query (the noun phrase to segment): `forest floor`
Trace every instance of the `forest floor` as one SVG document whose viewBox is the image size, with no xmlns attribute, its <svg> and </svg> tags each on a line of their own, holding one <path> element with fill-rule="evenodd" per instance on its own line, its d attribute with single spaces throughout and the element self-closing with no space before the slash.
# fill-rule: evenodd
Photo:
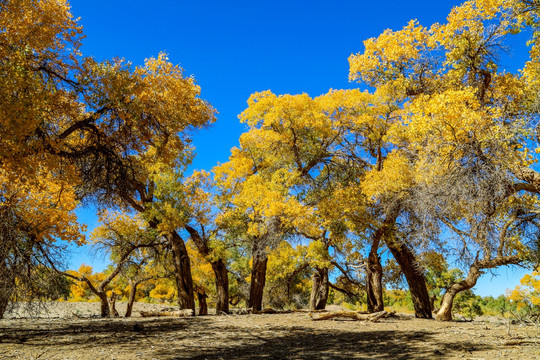
<svg viewBox="0 0 540 360">
<path fill-rule="evenodd" d="M 446 323 L 422 319 L 402 314 L 382 319 L 377 323 L 349 320 L 336 320 L 314 321 L 305 313 L 212 316 L 141 318 L 137 311 L 163 308 L 163 306 L 139 303 L 135 304 L 135 318 L 96 319 L 99 309 L 99 303 L 51 303 L 48 312 L 37 313 L 38 318 L 21 318 L 25 311 L 8 314 L 8 318 L 0 321 L 0 359 L 209 359 L 437 359 L 540 359 L 540 330 L 533 326 L 511 325 L 509 334 L 506 319 L 484 318 L 470 322 L 455 321 Z M 126 304 L 117 303 L 119 312 Z"/>
</svg>

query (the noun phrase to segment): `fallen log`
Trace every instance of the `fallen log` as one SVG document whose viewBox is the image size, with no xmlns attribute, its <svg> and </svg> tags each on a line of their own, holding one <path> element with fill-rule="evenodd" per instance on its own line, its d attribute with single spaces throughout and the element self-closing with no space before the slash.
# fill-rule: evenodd
<svg viewBox="0 0 540 360">
<path fill-rule="evenodd" d="M 193 316 L 193 310 L 191 309 L 183 309 L 185 310 L 167 311 L 139 311 L 141 317 L 186 317 Z"/>
<path fill-rule="evenodd" d="M 386 311 L 382 311 L 366 315 L 362 314 L 352 311 L 337 311 L 335 312 L 320 313 L 320 315 L 316 317 L 311 313 L 308 313 L 312 320 L 317 321 L 332 319 L 337 318 L 347 318 L 355 320 L 375 322 L 379 321 L 382 318 L 390 314 Z"/>
</svg>

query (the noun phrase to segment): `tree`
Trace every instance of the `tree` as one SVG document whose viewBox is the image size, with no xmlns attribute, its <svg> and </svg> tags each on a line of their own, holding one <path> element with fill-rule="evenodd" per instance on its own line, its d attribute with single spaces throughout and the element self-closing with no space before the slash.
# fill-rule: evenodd
<svg viewBox="0 0 540 360">
<path fill-rule="evenodd" d="M 506 225 L 487 226 L 495 221 L 510 221 L 511 217 L 501 218 L 514 201 L 521 191 L 537 192 L 537 173 L 529 167 L 534 161 L 527 144 L 532 144 L 530 121 L 535 115 L 531 105 L 538 94 L 533 85 L 537 79 L 537 38 L 533 39 L 531 58 L 520 75 L 515 75 L 498 69 L 497 54 L 502 48 L 502 40 L 524 28 L 526 22 L 535 22 L 534 6 L 527 8 L 519 1 L 469 1 L 453 9 L 446 22 L 426 28 L 413 21 L 399 31 L 386 31 L 377 38 L 365 41 L 365 52 L 350 57 L 350 79 L 364 82 L 369 85 L 395 94 L 403 118 L 388 134 L 394 149 L 391 154 L 402 166 L 402 172 L 410 176 L 404 188 L 410 195 L 405 200 L 406 207 L 419 219 L 427 218 L 422 197 L 434 189 L 438 195 L 437 207 L 448 210 L 453 209 L 458 232 L 463 224 L 470 229 L 492 231 L 493 235 L 469 233 L 469 244 L 484 243 L 499 231 L 504 234 Z M 491 267 L 518 261 L 516 256 L 523 260 L 523 255 L 515 254 L 504 255 L 505 249 L 484 251 L 484 259 L 477 259 L 469 275 L 474 279 L 482 266 Z M 477 221 L 474 217 L 478 215 L 488 220 Z M 462 218 L 458 214 L 465 208 L 466 213 Z M 457 186 L 466 182 L 468 188 Z M 385 187 L 394 187 L 395 181 Z"/>
<path fill-rule="evenodd" d="M 214 109 L 199 97 L 200 90 L 193 78 L 184 76 L 182 69 L 170 63 L 164 54 L 146 60 L 144 66 L 133 67 L 123 60 L 97 62 L 91 58 L 86 58 L 79 52 L 81 29 L 73 19 L 66 1 L 9 0 L 1 2 L 0 31 L 0 53 L 2 57 L 2 99 L 2 127 L 8 131 L 2 133 L 1 166 L 19 168 L 26 173 L 35 175 L 36 164 L 60 172 L 69 167 L 75 168 L 80 181 L 76 181 L 78 198 L 96 202 L 100 207 L 117 206 L 143 213 L 152 211 L 154 216 L 149 223 L 164 235 L 172 245 L 175 260 L 181 308 L 194 308 L 189 261 L 184 243 L 177 231 L 183 224 L 164 224 L 165 220 L 158 210 L 166 211 L 168 205 L 154 195 L 157 177 L 162 169 L 176 171 L 191 160 L 188 130 L 202 127 L 214 121 Z"/>
<path fill-rule="evenodd" d="M 67 180 L 44 171 L 37 177 L 28 182 L 3 168 L 0 171 L 0 315 L 2 317 L 9 303 L 14 300 L 29 302 L 33 299 L 54 297 L 65 284 L 56 275 L 52 267 L 63 264 L 62 253 L 67 245 L 59 243 L 58 238 L 73 243 L 80 244 L 84 243 L 83 228 L 77 222 L 73 211 L 77 205 L 73 188 Z"/>
<path fill-rule="evenodd" d="M 101 278 L 91 278 L 91 270 L 85 272 L 83 266 L 76 272 L 63 272 L 64 275 L 86 285 L 101 301 L 101 317 L 107 317 L 112 316 L 107 293 L 113 280 L 129 265 L 136 266 L 146 262 L 151 258 L 155 257 L 152 253 L 162 254 L 164 244 L 160 239 L 156 232 L 149 228 L 147 223 L 139 217 L 132 217 L 125 214 L 105 211 L 100 214 L 101 225 L 95 229 L 91 236 L 95 245 L 110 252 L 113 263 Z M 137 286 L 141 283 L 141 279 L 130 284 L 130 300 L 128 306 L 128 315 L 131 311 Z M 150 276 L 147 280 L 154 277 Z"/>
<path fill-rule="evenodd" d="M 537 324 L 540 323 L 540 269 L 537 269 L 530 274 L 526 274 L 521 280 L 521 285 L 516 287 L 510 294 L 509 297 L 510 301 L 517 305 L 517 311 L 523 314 L 523 317 L 527 318 Z"/>
</svg>

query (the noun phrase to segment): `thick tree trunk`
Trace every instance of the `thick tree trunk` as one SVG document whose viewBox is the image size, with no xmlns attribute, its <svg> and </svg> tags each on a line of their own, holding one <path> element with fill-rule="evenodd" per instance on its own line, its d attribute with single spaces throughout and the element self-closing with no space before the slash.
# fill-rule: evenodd
<svg viewBox="0 0 540 360">
<path fill-rule="evenodd" d="M 228 271 L 222 259 L 217 260 L 211 263 L 215 276 L 216 290 L 216 314 L 219 315 L 223 313 L 228 314 L 229 312 L 229 288 Z"/>
<path fill-rule="evenodd" d="M 131 281 L 130 282 L 130 291 L 126 310 L 125 317 L 131 317 L 133 309 L 133 307 L 136 295 L 136 291 L 138 284 L 137 282 Z"/>
<path fill-rule="evenodd" d="M 320 269 L 318 268 L 314 270 L 312 277 L 312 287 L 310 299 L 310 310 L 321 310 L 325 309 L 328 297 L 329 289 L 328 268 L 324 268 Z"/>
<path fill-rule="evenodd" d="M 197 295 L 199 306 L 199 310 L 198 315 L 207 315 L 208 313 L 208 308 L 206 300 L 208 297 L 209 296 L 204 293 L 205 292 L 197 291 Z"/>
<path fill-rule="evenodd" d="M 101 312 L 100 316 L 103 318 L 109 318 L 110 316 L 110 311 L 109 302 L 107 296 L 105 292 L 96 293 L 100 299 L 101 307 Z"/>
<path fill-rule="evenodd" d="M 175 276 L 177 287 L 179 305 L 180 309 L 191 309 L 195 313 L 195 303 L 193 289 L 193 284 L 189 256 L 184 242 L 180 236 L 174 231 L 166 235 L 172 247 L 173 253 L 173 259 L 175 270 Z"/>
<path fill-rule="evenodd" d="M 418 263 L 413 253 L 406 244 L 401 243 L 397 243 L 393 241 L 387 241 L 388 248 L 389 248 L 405 276 L 408 284 L 415 311 L 415 316 L 418 318 L 432 318 L 432 309 L 429 295 L 426 284 L 426 280 Z"/>
<path fill-rule="evenodd" d="M 264 246 L 255 242 L 253 250 L 253 256 L 250 289 L 250 295 L 248 303 L 248 308 L 251 308 L 255 311 L 261 311 L 262 309 L 263 294 L 264 290 L 267 266 L 268 258 Z"/>
<path fill-rule="evenodd" d="M 366 282 L 367 304 L 367 312 L 372 313 L 379 312 L 384 310 L 383 291 L 382 281 L 383 269 L 380 262 L 380 258 L 377 253 L 377 248 L 372 248 L 372 249 L 366 262 Z"/>
</svg>

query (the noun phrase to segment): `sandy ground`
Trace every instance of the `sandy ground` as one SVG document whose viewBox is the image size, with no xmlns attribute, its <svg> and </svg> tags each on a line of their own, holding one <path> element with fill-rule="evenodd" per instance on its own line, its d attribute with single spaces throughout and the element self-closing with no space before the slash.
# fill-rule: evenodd
<svg viewBox="0 0 540 360">
<path fill-rule="evenodd" d="M 10 314 L 11 318 L 0 320 L 0 359 L 365 359 L 540 359 L 540 330 L 533 326 L 512 325 L 508 335 L 508 325 L 502 320 L 493 318 L 480 321 L 443 323 L 432 320 L 416 319 L 406 314 L 384 319 L 377 323 L 348 320 L 313 321 L 306 313 L 213 316 L 181 318 L 118 318 L 114 319 L 84 318 L 80 316 L 96 316 L 99 311 L 99 303 L 55 303 L 48 313 L 42 312 L 39 318 L 16 318 L 24 312 Z M 155 309 L 161 306 L 137 303 L 134 311 Z M 125 309 L 125 304 L 118 303 L 119 311 Z"/>
</svg>

